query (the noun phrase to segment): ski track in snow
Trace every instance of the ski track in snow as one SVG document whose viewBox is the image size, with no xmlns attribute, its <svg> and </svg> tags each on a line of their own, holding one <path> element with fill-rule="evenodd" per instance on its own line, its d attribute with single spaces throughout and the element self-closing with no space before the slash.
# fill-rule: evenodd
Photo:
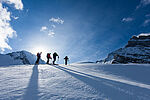
<svg viewBox="0 0 150 100">
<path fill-rule="evenodd" d="M 0 100 L 150 100 L 150 84 L 149 86 L 150 81 L 149 79 L 150 73 L 150 69 L 149 65 L 108 65 L 88 64 L 75 64 L 66 66 L 62 65 L 19 65 L 0 67 Z M 139 73 L 132 73 L 133 70 L 128 70 L 126 69 L 130 69 L 133 68 Z M 137 71 L 142 67 L 143 69 L 141 74 L 141 70 Z M 124 73 L 129 73 L 129 76 L 128 74 Z M 123 68 L 124 66 L 125 70 Z"/>
<path fill-rule="evenodd" d="M 98 77 L 101 78 L 107 79 L 110 80 L 119 82 L 131 85 L 140 87 L 148 89 L 150 89 L 150 85 L 144 84 L 139 82 L 135 82 L 130 80 L 122 79 L 116 76 L 112 75 L 108 75 L 99 73 L 100 74 L 96 75 L 95 74 L 95 78 L 97 76 L 98 79 Z M 81 74 L 85 74 L 85 73 L 79 72 L 69 69 L 71 71 L 76 72 Z M 86 70 L 86 74 L 87 73 L 96 74 L 94 73 L 93 73 L 89 71 L 87 72 Z M 87 74 L 87 76 L 93 76 L 88 74 Z"/>
</svg>

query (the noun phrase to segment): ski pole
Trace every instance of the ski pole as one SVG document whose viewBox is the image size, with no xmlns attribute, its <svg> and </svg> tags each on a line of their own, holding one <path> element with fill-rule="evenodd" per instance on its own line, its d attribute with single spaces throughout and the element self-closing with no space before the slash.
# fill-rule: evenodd
<svg viewBox="0 0 150 100">
<path fill-rule="evenodd" d="M 70 61 L 68 59 L 69 67 L 70 65 Z"/>
<path fill-rule="evenodd" d="M 59 56 L 57 62 L 58 64 L 59 61 Z"/>
</svg>

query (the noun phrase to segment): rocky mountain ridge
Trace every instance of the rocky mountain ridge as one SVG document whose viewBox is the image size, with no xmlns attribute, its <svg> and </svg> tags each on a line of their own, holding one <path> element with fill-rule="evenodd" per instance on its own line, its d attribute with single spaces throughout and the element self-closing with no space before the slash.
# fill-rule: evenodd
<svg viewBox="0 0 150 100">
<path fill-rule="evenodd" d="M 150 34 L 141 34 L 137 36 L 134 36 L 129 40 L 127 45 L 123 48 L 121 48 L 113 52 L 112 52 L 109 54 L 108 55 L 106 59 L 98 61 L 96 62 L 107 64 L 121 64 L 134 63 L 138 63 L 142 64 L 149 63 L 150 65 Z"/>
</svg>

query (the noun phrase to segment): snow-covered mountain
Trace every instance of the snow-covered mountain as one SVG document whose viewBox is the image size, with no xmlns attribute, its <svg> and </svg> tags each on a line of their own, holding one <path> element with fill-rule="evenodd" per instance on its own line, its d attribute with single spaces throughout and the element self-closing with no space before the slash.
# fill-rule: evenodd
<svg viewBox="0 0 150 100">
<path fill-rule="evenodd" d="M 107 55 L 109 56 L 105 59 L 100 61 L 97 62 L 104 63 L 108 63 L 112 64 L 110 63 L 114 64 L 121 63 L 125 64 L 126 63 L 150 63 L 150 34 L 141 34 L 137 36 L 134 36 L 129 40 L 127 45 L 123 48 L 121 48 Z"/>
<path fill-rule="evenodd" d="M 16 65 L 29 64 L 34 64 L 36 60 L 36 55 L 33 54 L 27 51 L 26 51 L 22 50 L 24 51 L 19 51 L 6 54 L 0 54 L 0 66 L 12 65 Z M 46 63 L 42 60 L 41 59 L 39 63 L 41 64 L 43 64 Z"/>
</svg>

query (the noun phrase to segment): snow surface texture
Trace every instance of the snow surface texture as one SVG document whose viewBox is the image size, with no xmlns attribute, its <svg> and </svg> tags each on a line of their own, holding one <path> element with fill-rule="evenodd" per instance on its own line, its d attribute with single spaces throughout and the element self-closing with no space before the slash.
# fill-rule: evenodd
<svg viewBox="0 0 150 100">
<path fill-rule="evenodd" d="M 25 51 L 17 51 L 19 52 L 14 52 L 6 54 L 7 55 L 1 54 L 0 55 L 0 66 L 4 65 L 3 66 L 11 65 L 15 65 L 30 64 L 34 64 L 36 60 L 36 56 L 29 52 Z M 39 63 L 41 64 L 43 64 L 46 63 L 42 60 L 41 59 Z"/>
<path fill-rule="evenodd" d="M 149 63 L 150 65 L 150 34 L 141 34 L 137 36 L 134 36 L 129 40 L 127 45 L 123 48 L 121 48 L 107 55 L 109 56 L 105 59 L 100 61 L 96 61 L 100 63 L 110 64 L 114 63 L 112 64 L 124 63 L 122 64 L 129 63 Z"/>
<path fill-rule="evenodd" d="M 25 65 L 16 65 L 9 67 L 5 66 L 5 67 L 1 66 L 0 69 L 0 100 L 150 100 L 150 66 L 148 65 L 112 65 L 87 64 L 75 64 L 67 66 L 61 65 Z"/>
</svg>

